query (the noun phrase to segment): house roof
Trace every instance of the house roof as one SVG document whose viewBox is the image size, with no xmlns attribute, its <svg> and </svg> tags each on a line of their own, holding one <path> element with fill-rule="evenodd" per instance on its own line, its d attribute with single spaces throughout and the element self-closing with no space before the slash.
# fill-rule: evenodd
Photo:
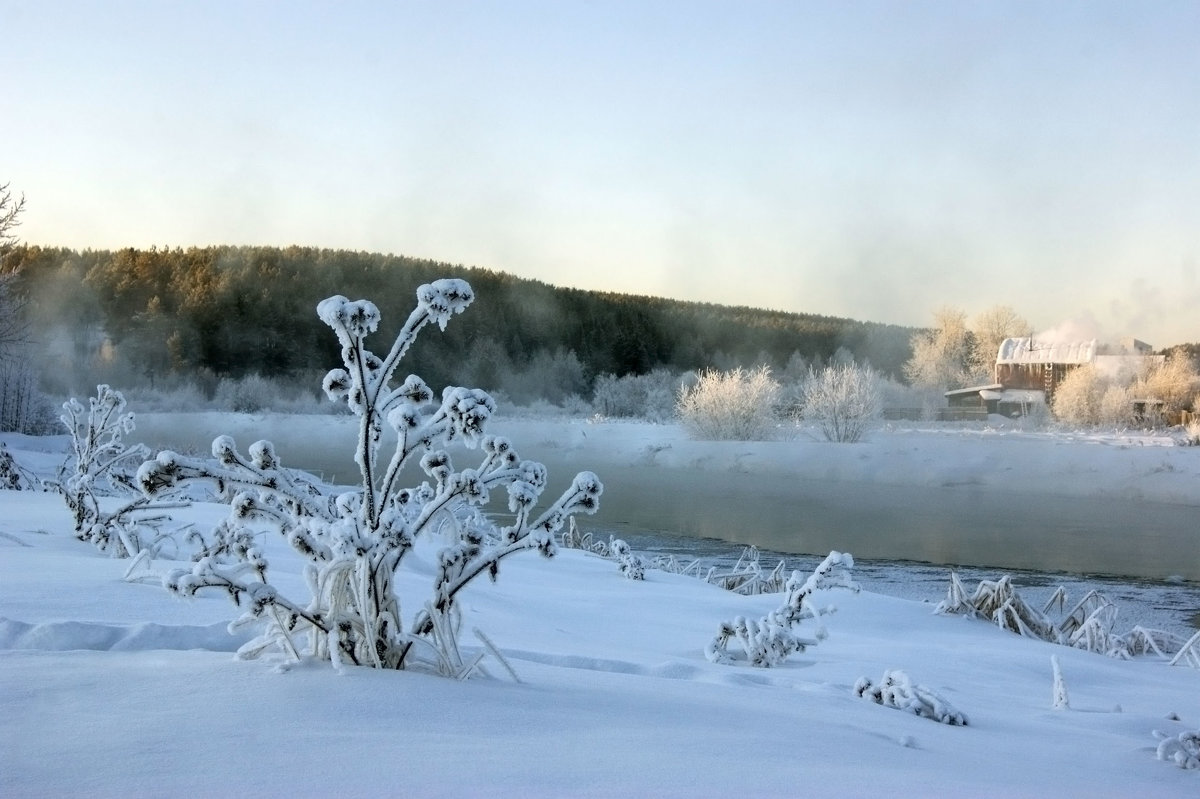
<svg viewBox="0 0 1200 799">
<path fill-rule="evenodd" d="M 997 357 L 997 364 L 1055 363 L 1072 364 L 1092 363 L 1096 357 L 1097 341 L 1064 342 L 1044 341 L 1030 337 L 1005 339 L 1000 345 Z"/>
</svg>

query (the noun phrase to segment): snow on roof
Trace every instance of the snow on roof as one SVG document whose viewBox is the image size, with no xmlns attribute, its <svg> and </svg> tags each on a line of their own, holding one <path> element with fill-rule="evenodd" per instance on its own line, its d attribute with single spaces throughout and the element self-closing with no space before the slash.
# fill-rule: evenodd
<svg viewBox="0 0 1200 799">
<path fill-rule="evenodd" d="M 1075 342 L 1067 342 L 1045 341 L 1030 337 L 1024 338 L 1008 338 L 1001 343 L 997 357 L 997 364 L 1048 363 L 1062 363 L 1077 364 L 1090 363 L 1095 359 L 1097 347 L 1097 339 Z"/>
</svg>

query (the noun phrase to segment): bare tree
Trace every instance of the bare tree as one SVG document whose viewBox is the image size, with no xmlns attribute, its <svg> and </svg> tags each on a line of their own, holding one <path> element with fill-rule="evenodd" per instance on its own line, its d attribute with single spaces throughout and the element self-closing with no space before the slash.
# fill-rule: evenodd
<svg viewBox="0 0 1200 799">
<path fill-rule="evenodd" d="M 24 195 L 17 199 L 13 198 L 8 183 L 0 184 L 0 256 L 5 255 L 17 241 L 16 237 L 11 231 L 20 224 L 19 217 L 24 210 L 25 202 Z"/>
<path fill-rule="evenodd" d="M 18 241 L 12 230 L 20 224 L 20 216 L 24 209 L 25 197 L 14 198 L 7 183 L 0 184 L 0 363 L 7 361 L 19 346 L 27 342 L 29 332 L 21 298 L 15 293 L 15 275 L 4 268 L 4 257 Z"/>
</svg>

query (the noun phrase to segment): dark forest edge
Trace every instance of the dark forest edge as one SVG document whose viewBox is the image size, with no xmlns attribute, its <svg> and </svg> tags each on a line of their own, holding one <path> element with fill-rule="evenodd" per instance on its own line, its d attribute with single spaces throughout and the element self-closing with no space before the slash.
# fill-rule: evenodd
<svg viewBox="0 0 1200 799">
<path fill-rule="evenodd" d="M 393 255 L 302 247 L 214 247 L 83 250 L 25 245 L 12 248 L 2 264 L 27 304 L 34 342 L 41 352 L 43 387 L 58 394 L 85 393 L 96 384 L 169 386 L 191 381 L 211 394 L 222 381 L 259 376 L 311 386 L 338 356 L 314 310 L 321 299 L 334 294 L 380 298 L 381 307 L 407 308 L 418 285 L 449 276 L 469 280 L 479 298 L 469 318 L 426 340 L 411 353 L 411 369 L 436 385 L 470 385 L 503 392 L 516 401 L 561 403 L 573 395 L 590 396 L 597 379 L 764 364 L 781 373 L 850 356 L 887 376 L 899 376 L 911 353 L 912 328 L 832 317 L 565 288 L 486 269 Z M 382 337 L 393 336 L 404 315 L 385 312 Z"/>
</svg>

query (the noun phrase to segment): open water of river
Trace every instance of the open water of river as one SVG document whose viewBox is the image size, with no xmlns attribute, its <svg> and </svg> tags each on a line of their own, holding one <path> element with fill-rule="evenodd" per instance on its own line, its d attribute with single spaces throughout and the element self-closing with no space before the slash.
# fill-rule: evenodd
<svg viewBox="0 0 1200 799">
<path fill-rule="evenodd" d="M 582 452 L 535 444 L 520 446 L 521 454 L 547 464 L 551 480 L 548 495 L 558 496 L 582 463 L 602 476 L 606 488 L 598 515 L 582 520 L 584 527 L 624 538 L 636 546 L 658 552 L 664 545 L 700 552 L 719 542 L 735 555 L 741 544 L 784 555 L 822 557 L 833 549 L 852 553 L 860 564 L 906 564 L 905 584 L 916 584 L 917 564 L 940 585 L 921 597 L 941 598 L 950 565 L 994 578 L 1004 571 L 1115 578 L 1135 587 L 1159 586 L 1180 596 L 1174 609 L 1192 614 L 1200 610 L 1200 506 L 1098 496 L 1086 497 L 1011 492 L 974 485 L 902 485 L 826 480 L 797 480 L 787 475 L 667 467 L 617 460 L 602 447 Z M 354 419 L 328 416 L 320 425 L 289 423 L 286 416 L 266 420 L 220 414 L 174 415 L 139 415 L 137 435 L 149 445 L 206 453 L 215 434 L 232 433 L 243 448 L 258 437 L 272 438 L 285 464 L 314 471 L 330 481 L 351 482 L 355 472 L 346 443 L 353 440 Z"/>
</svg>

